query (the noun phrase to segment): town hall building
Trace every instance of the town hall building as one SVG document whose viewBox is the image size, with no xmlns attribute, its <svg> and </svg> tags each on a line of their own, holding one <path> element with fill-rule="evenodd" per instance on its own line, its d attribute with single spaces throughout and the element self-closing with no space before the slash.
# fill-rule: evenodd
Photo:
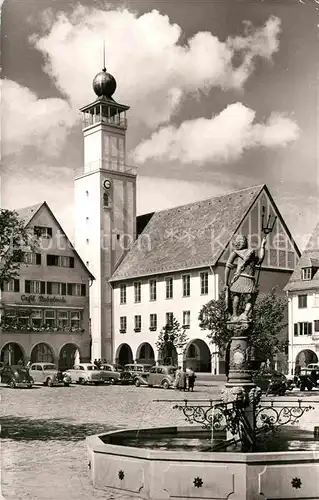
<svg viewBox="0 0 319 500">
<path fill-rule="evenodd" d="M 260 243 L 262 217 L 277 216 L 275 227 L 268 239 L 265 258 L 262 267 L 261 292 L 270 292 L 275 286 L 280 294 L 288 282 L 300 255 L 297 247 L 266 185 L 251 187 L 222 196 L 136 217 L 136 170 L 126 165 L 126 138 L 128 106 L 116 102 L 113 98 L 117 81 L 104 69 L 93 79 L 93 88 L 97 96 L 96 100 L 82 108 L 84 145 L 84 166 L 75 173 L 75 211 L 76 217 L 75 246 L 95 279 L 90 289 L 90 310 L 92 341 L 92 358 L 102 358 L 123 364 L 133 362 L 154 363 L 159 359 L 155 344 L 160 330 L 175 317 L 187 332 L 189 341 L 183 353 L 179 353 L 179 362 L 198 371 L 224 372 L 224 362 L 199 326 L 198 315 L 202 306 L 212 299 L 217 299 L 223 286 L 225 264 L 230 252 L 232 238 L 239 233 L 251 235 L 251 244 L 256 247 Z"/>
</svg>

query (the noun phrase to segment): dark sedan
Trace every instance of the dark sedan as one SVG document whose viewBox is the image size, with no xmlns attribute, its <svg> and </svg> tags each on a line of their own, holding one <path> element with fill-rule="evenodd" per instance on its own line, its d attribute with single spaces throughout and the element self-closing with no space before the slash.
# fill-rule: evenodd
<svg viewBox="0 0 319 500">
<path fill-rule="evenodd" d="M 8 385 L 12 388 L 21 387 L 31 388 L 33 384 L 33 379 L 30 375 L 28 370 L 26 368 L 19 365 L 9 365 L 3 367 L 0 372 L 1 378 L 1 383 L 4 383 Z"/>
<path fill-rule="evenodd" d="M 284 395 L 287 390 L 291 390 L 290 383 L 287 379 L 285 375 L 279 372 L 275 371 L 261 371 L 256 374 L 253 378 L 253 382 L 259 387 L 260 387 L 262 391 L 266 393 L 266 395 L 270 394 L 279 395 Z"/>
</svg>

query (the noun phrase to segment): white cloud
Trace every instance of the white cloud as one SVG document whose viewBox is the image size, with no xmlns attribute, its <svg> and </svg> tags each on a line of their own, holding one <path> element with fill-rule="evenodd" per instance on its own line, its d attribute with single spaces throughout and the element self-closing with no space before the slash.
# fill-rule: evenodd
<svg viewBox="0 0 319 500">
<path fill-rule="evenodd" d="M 25 146 L 34 146 L 46 156 L 55 156 L 59 154 L 68 132 L 74 124 L 76 119 L 76 115 L 66 101 L 56 98 L 38 99 L 36 95 L 27 88 L 21 86 L 15 82 L 10 80 L 1 80 L 1 113 L 2 117 L 1 126 L 2 154 L 3 156 L 21 152 Z"/>
<path fill-rule="evenodd" d="M 150 139 L 144 141 L 138 145 L 133 155 L 136 162 L 142 163 L 151 158 L 173 160 L 177 160 L 183 163 L 217 161 L 223 161 L 236 160 L 243 154 L 244 150 L 260 146 L 271 147 L 284 146 L 288 143 L 297 139 L 300 133 L 297 124 L 289 118 L 277 113 L 271 114 L 268 120 L 264 123 L 254 123 L 255 112 L 238 102 L 228 106 L 218 115 L 214 116 L 210 119 L 200 118 L 183 122 L 179 127 L 173 126 L 163 127 L 153 134 Z"/>
<path fill-rule="evenodd" d="M 32 38 L 35 47 L 44 54 L 46 61 L 46 71 L 53 79 L 58 88 L 66 95 L 73 107 L 77 108 L 91 101 L 94 95 L 92 89 L 92 79 L 102 66 L 102 40 L 106 40 L 106 66 L 118 81 L 118 89 L 115 95 L 115 99 L 129 104 L 132 108 L 130 115 L 132 121 L 141 123 L 153 129 L 161 124 L 168 123 L 181 104 L 184 97 L 199 90 L 206 91 L 215 86 L 240 89 L 253 71 L 255 58 L 259 56 L 268 59 L 278 50 L 279 45 L 280 19 L 271 16 L 263 27 L 255 28 L 247 24 L 243 37 L 230 37 L 223 43 L 210 32 L 198 32 L 183 45 L 179 44 L 183 28 L 170 22 L 169 17 L 154 10 L 142 15 L 125 10 L 102 10 L 77 7 L 69 17 L 62 12 L 54 19 L 48 15 L 45 20 L 46 33 Z M 239 55 L 240 64 L 233 65 L 233 57 Z"/>
</svg>

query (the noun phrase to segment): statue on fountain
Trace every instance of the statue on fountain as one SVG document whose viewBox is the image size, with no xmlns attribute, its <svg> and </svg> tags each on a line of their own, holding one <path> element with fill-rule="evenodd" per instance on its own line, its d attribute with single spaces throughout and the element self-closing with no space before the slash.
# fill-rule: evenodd
<svg viewBox="0 0 319 500">
<path fill-rule="evenodd" d="M 262 239 L 258 253 L 255 249 L 249 247 L 247 237 L 240 234 L 235 237 L 234 244 L 234 248 L 230 255 L 226 264 L 225 273 L 225 290 L 226 294 L 225 298 L 227 310 L 231 316 L 230 322 L 239 323 L 244 322 L 246 323 L 251 321 L 253 308 L 258 292 L 258 281 L 255 276 L 257 266 L 260 267 L 264 259 L 265 253 L 266 235 Z M 233 267 L 236 260 L 237 262 L 237 268 L 232 278 L 230 280 L 230 272 Z"/>
</svg>

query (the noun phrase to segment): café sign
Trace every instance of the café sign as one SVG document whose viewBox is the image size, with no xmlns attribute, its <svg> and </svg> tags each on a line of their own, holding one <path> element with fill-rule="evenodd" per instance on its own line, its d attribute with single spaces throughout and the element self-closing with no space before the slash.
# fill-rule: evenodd
<svg viewBox="0 0 319 500">
<path fill-rule="evenodd" d="M 34 295 L 21 295 L 21 298 L 20 296 L 22 302 L 26 302 L 30 304 L 38 303 L 43 304 L 49 304 L 60 303 L 65 304 L 67 300 L 63 297 L 50 296 L 38 295 L 40 296 Z"/>
</svg>

